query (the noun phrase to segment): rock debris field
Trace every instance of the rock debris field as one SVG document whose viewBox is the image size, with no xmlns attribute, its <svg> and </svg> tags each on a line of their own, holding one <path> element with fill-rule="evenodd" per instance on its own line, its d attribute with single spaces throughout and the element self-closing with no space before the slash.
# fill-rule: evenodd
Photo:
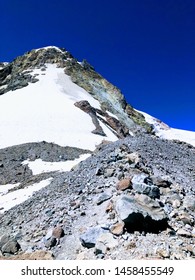
<svg viewBox="0 0 195 280">
<path fill-rule="evenodd" d="M 102 143 L 88 158 L 72 168 L 71 172 L 52 172 L 44 173 L 34 176 L 28 166 L 22 165 L 22 161 L 31 158 L 39 158 L 48 161 L 64 161 L 75 158 L 89 151 L 73 148 L 63 148 L 54 144 L 45 143 L 20 145 L 16 147 L 7 148 L 6 154 L 11 156 L 7 164 L 3 156 L 6 149 L 1 149 L 0 169 L 5 171 L 0 175 L 1 184 L 21 182 L 21 189 L 31 182 L 52 178 L 49 185 L 34 193 L 32 197 L 0 215 L 0 259 L 74 259 L 81 260 L 96 259 L 193 259 L 195 255 L 195 218 L 195 149 L 191 145 L 176 141 L 164 140 L 145 134 L 141 136 L 131 137 L 111 143 Z"/>
</svg>

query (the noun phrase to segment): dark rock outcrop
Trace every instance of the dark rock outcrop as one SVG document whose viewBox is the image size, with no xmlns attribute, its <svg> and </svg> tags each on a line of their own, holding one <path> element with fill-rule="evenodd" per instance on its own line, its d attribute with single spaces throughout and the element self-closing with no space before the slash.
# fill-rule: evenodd
<svg viewBox="0 0 195 280">
<path fill-rule="evenodd" d="M 36 74 L 33 74 L 33 70 L 38 68 L 44 70 L 46 66 L 46 63 L 51 63 L 63 68 L 65 67 L 67 59 L 73 59 L 72 55 L 64 49 L 60 49 L 53 47 L 48 48 L 44 48 L 37 50 L 33 50 L 26 53 L 22 56 L 17 57 L 17 58 L 0 70 L 0 94 L 3 94 L 9 91 L 13 91 L 22 88 L 26 86 L 30 83 L 34 83 L 38 81 Z"/>
<path fill-rule="evenodd" d="M 77 102 L 74 103 L 74 105 L 82 110 L 90 116 L 95 127 L 95 130 L 92 131 L 92 133 L 101 135 L 102 136 L 106 136 L 100 124 L 100 121 L 106 125 L 106 126 L 112 130 L 118 138 L 123 138 L 129 135 L 129 131 L 127 127 L 128 126 L 126 126 L 118 120 L 112 116 L 111 116 L 105 111 L 92 107 L 88 101 L 84 100 Z"/>
<path fill-rule="evenodd" d="M 84 100 L 83 101 L 75 102 L 74 105 L 79 108 L 90 116 L 95 127 L 95 128 L 92 132 L 92 133 L 97 134 L 102 136 L 106 136 L 106 135 L 103 130 L 98 120 L 96 113 L 96 109 L 91 106 L 88 101 Z"/>
</svg>

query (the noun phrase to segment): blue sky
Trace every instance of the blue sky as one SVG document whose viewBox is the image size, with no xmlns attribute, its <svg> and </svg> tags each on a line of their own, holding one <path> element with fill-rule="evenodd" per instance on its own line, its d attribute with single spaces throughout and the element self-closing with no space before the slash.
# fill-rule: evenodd
<svg viewBox="0 0 195 280">
<path fill-rule="evenodd" d="M 173 127 L 195 131 L 195 0 L 189 0 L 96 0 L 60 0 L 56 1 L 46 0 L 7 0 L 0 2 L 0 9 L 1 13 L 0 20 L 1 25 L 0 34 L 0 61 L 9 61 L 29 50 L 46 46 L 53 45 L 65 48 L 73 54 L 78 60 L 87 59 L 95 68 L 100 73 L 111 82 L 120 88 L 128 101 L 133 107 L 146 112 L 160 119 Z"/>
</svg>

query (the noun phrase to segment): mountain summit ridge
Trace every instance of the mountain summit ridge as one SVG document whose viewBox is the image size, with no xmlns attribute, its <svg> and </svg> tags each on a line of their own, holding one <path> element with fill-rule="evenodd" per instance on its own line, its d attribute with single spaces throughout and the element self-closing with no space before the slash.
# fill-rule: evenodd
<svg viewBox="0 0 195 280">
<path fill-rule="evenodd" d="M 11 90 L 13 91 L 25 87 L 30 83 L 34 83 L 38 82 L 37 74 L 33 75 L 29 72 L 35 69 L 44 69 L 46 64 L 55 64 L 57 68 L 62 68 L 67 75 L 71 77 L 71 80 L 79 86 L 83 88 L 95 98 L 105 107 L 120 118 L 123 123 L 130 129 L 135 131 L 137 126 L 142 126 L 146 130 L 151 131 L 151 126 L 147 123 L 142 115 L 134 110 L 126 101 L 121 91 L 110 83 L 94 70 L 94 68 L 85 60 L 80 63 L 69 52 L 64 49 L 51 46 L 52 47 L 47 47 L 30 51 L 21 56 L 17 57 L 14 61 L 10 63 L 0 70 L 0 94 L 3 94 Z"/>
</svg>

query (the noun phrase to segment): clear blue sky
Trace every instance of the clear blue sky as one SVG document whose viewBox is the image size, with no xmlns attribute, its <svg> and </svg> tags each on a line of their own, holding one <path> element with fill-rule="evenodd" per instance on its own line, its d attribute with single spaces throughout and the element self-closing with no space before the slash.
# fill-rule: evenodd
<svg viewBox="0 0 195 280">
<path fill-rule="evenodd" d="M 73 54 L 79 60 L 86 59 L 106 78 L 121 89 L 127 100 L 133 107 L 146 112 L 160 119 L 173 127 L 195 131 L 195 0 L 189 0 L 93 0 L 58 0 L 54 1 L 48 0 L 1 0 L 0 5 L 0 61 L 9 61 L 29 50 L 50 45 L 54 45 L 65 48 Z"/>
</svg>

